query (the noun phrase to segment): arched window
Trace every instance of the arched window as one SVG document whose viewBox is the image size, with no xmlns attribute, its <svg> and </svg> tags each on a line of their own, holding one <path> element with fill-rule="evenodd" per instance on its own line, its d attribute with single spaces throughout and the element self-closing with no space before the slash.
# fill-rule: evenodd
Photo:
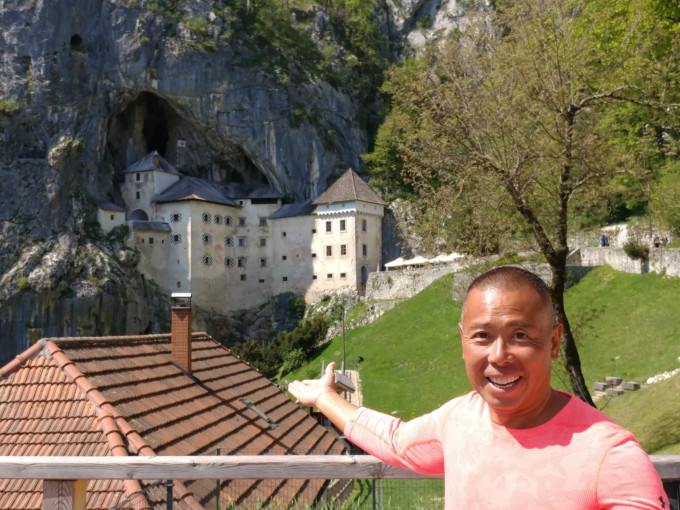
<svg viewBox="0 0 680 510">
<path fill-rule="evenodd" d="M 222 224 L 223 220 L 222 216 L 218 215 L 215 215 L 214 218 L 214 223 L 217 224 Z"/>
<path fill-rule="evenodd" d="M 234 263 L 234 260 L 231 258 L 225 258 L 224 261 L 225 266 L 228 267 L 233 267 Z"/>
<path fill-rule="evenodd" d="M 224 220 L 225 225 L 229 226 L 233 225 L 233 219 L 230 217 L 225 215 Z"/>
<path fill-rule="evenodd" d="M 224 243 L 228 246 L 234 246 L 234 239 L 231 237 L 225 237 Z"/>
<path fill-rule="evenodd" d="M 182 242 L 182 238 L 181 234 L 174 234 L 170 236 L 170 244 L 178 244 Z"/>
<path fill-rule="evenodd" d="M 178 223 L 182 221 L 182 214 L 180 213 L 173 213 L 171 214 L 170 215 L 170 223 Z"/>
<path fill-rule="evenodd" d="M 202 219 L 204 223 L 210 223 L 212 220 L 212 218 L 210 214 L 208 213 L 203 213 L 202 215 Z"/>
<path fill-rule="evenodd" d="M 202 239 L 203 243 L 206 244 L 212 244 L 213 240 L 213 239 L 212 235 L 208 234 L 203 234 Z"/>
<path fill-rule="evenodd" d="M 203 264 L 209 266 L 213 264 L 213 259 L 211 256 L 205 255 L 202 260 L 203 260 Z"/>
</svg>

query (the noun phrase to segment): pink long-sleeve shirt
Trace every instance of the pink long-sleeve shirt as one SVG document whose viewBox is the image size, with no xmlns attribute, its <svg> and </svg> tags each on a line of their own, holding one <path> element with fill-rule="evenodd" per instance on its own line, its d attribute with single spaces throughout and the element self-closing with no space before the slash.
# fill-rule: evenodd
<svg viewBox="0 0 680 510">
<path fill-rule="evenodd" d="M 649 459 L 631 433 L 616 424 L 599 411 L 572 396 L 566 406 L 549 422 L 531 429 L 509 429 L 492 423 L 486 402 L 475 392 L 452 400 L 433 412 L 408 422 L 362 407 L 345 427 L 344 433 L 349 440 L 389 464 L 426 474 L 444 474 L 446 510 L 463 509 L 525 510 L 530 509 L 669 509 L 669 504 L 660 479 Z"/>
</svg>

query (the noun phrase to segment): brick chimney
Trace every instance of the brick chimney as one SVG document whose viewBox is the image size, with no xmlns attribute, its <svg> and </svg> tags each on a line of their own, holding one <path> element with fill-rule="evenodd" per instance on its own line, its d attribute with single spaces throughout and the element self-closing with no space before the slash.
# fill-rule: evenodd
<svg viewBox="0 0 680 510">
<path fill-rule="evenodd" d="M 171 326 L 171 361 L 190 374 L 192 370 L 192 338 L 191 315 L 191 293 L 172 293 Z"/>
</svg>

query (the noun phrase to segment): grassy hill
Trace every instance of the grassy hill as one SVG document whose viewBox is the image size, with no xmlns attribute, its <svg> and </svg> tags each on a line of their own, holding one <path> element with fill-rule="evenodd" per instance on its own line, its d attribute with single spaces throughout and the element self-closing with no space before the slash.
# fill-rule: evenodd
<svg viewBox="0 0 680 510">
<path fill-rule="evenodd" d="M 407 419 L 431 410 L 453 397 L 470 390 L 461 356 L 460 338 L 457 328 L 461 305 L 451 300 L 451 274 L 437 281 L 417 295 L 394 308 L 372 324 L 346 332 L 346 366 L 353 368 L 359 355 L 365 359 L 359 364 L 365 405 Z M 618 272 L 606 266 L 595 269 L 567 292 L 566 305 L 571 324 L 575 331 L 585 379 L 588 385 L 612 375 L 644 383 L 649 376 L 679 367 L 680 341 L 680 279 L 665 278 L 657 274 L 637 275 Z M 680 453 L 680 376 L 612 400 L 601 400 L 598 404 L 608 414 L 635 433 L 649 453 L 666 452 Z M 323 361 L 342 361 L 342 338 L 336 338 L 321 348 L 310 363 L 285 379 L 317 377 Z M 553 386 L 567 389 L 567 380 L 563 370 L 555 370 Z"/>
</svg>

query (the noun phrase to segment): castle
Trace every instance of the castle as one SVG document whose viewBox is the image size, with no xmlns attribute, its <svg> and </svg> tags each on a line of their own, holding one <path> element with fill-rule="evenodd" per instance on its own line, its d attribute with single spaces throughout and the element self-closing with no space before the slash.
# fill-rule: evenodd
<svg viewBox="0 0 680 510">
<path fill-rule="evenodd" d="M 283 195 L 242 185 L 217 185 L 206 180 L 182 175 L 155 150 L 123 171 L 124 181 L 121 188 L 125 209 L 111 204 L 99 204 L 99 221 L 105 231 L 123 223 L 131 227 L 127 245 L 137 249 L 140 254 L 139 270 L 168 293 L 189 292 L 198 307 L 223 313 L 260 306 L 278 294 L 291 293 L 301 296 L 307 302 L 316 302 L 330 291 L 347 288 L 363 292 L 369 273 L 380 269 L 382 244 L 382 219 L 386 204 L 351 168 L 315 200 L 303 203 L 283 204 Z"/>
</svg>

